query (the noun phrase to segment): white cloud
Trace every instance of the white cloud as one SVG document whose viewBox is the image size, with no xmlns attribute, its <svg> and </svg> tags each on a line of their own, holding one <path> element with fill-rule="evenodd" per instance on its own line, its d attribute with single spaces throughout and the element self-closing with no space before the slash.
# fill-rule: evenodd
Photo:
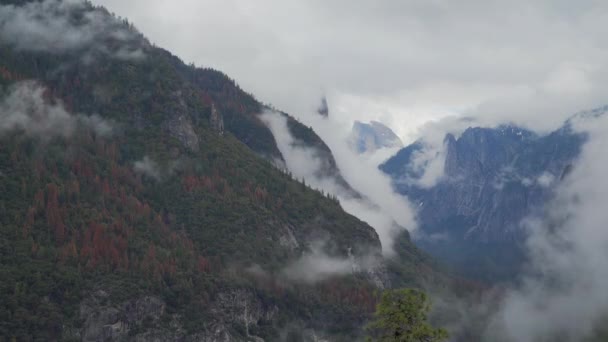
<svg viewBox="0 0 608 342">
<path fill-rule="evenodd" d="M 555 179 L 555 176 L 548 172 L 544 172 L 537 178 L 537 182 L 540 186 L 544 187 L 548 187 L 552 185 Z"/>
<path fill-rule="evenodd" d="M 365 122 L 377 120 L 390 126 L 406 144 L 424 136 L 425 148 L 417 154 L 418 163 L 427 167 L 421 184 L 429 187 L 441 179 L 444 155 L 443 142 L 446 132 L 457 136 L 469 126 L 494 127 L 503 123 L 514 123 L 542 133 L 556 129 L 573 113 L 605 104 L 608 93 L 608 27 L 604 24 L 608 17 L 608 3 L 597 1 L 572 2 L 543 0 L 532 2 L 521 0 L 506 2 L 471 0 L 457 2 L 445 1 L 328 1 L 262 0 L 253 4 L 243 0 L 177 1 L 145 0 L 96 0 L 101 4 L 129 18 L 156 43 L 171 50 L 189 62 L 220 69 L 236 79 L 244 89 L 309 124 L 309 114 L 315 111 L 323 94 L 328 97 L 333 130 L 343 131 L 351 128 L 354 120 Z M 341 152 L 333 150 L 339 160 Z"/>
<path fill-rule="evenodd" d="M 315 283 L 333 277 L 356 273 L 357 270 L 354 258 L 341 258 L 328 256 L 322 249 L 323 245 L 313 245 L 310 252 L 303 255 L 298 259 L 285 267 L 281 272 L 282 276 L 289 280 L 298 282 Z"/>
<path fill-rule="evenodd" d="M 608 258 L 608 231 L 606 227 L 608 215 L 604 205 L 608 200 L 608 184 L 605 180 L 605 172 L 608 162 L 605 152 L 608 145 L 608 116 L 597 119 L 580 120 L 576 124 L 577 129 L 589 132 L 591 140 L 584 146 L 580 161 L 559 188 L 556 199 L 549 204 L 545 216 L 528 221 L 531 235 L 527 244 L 531 259 L 530 272 L 522 281 L 523 285 L 508 291 L 501 310 L 489 330 L 490 336 L 495 336 L 497 332 L 504 334 L 506 341 L 531 342 L 541 340 L 580 341 L 589 336 L 608 314 L 608 272 L 604 264 Z"/>
<path fill-rule="evenodd" d="M 0 135 L 7 132 L 22 131 L 29 136 L 38 137 L 45 140 L 57 136 L 70 137 L 78 126 L 87 127 L 99 135 L 106 136 L 112 134 L 112 125 L 97 115 L 89 116 L 68 113 L 60 102 L 52 103 L 44 98 L 45 88 L 35 82 L 26 81 L 17 83 L 11 87 L 7 95 L 0 103 Z"/>
<path fill-rule="evenodd" d="M 385 255 L 393 255 L 393 240 L 402 228 L 412 231 L 416 229 L 415 213 L 406 198 L 396 194 L 392 188 L 390 179 L 379 171 L 377 161 L 372 157 L 360 156 L 349 147 L 349 131 L 331 120 L 324 119 L 319 115 L 315 113 L 308 116 L 304 124 L 312 126 L 332 151 L 342 175 L 349 184 L 365 198 L 354 198 L 349 191 L 341 186 L 332 178 L 319 176 L 318 170 L 322 169 L 322 161 L 318 158 L 317 151 L 297 144 L 287 128 L 286 119 L 277 113 L 271 112 L 262 113 L 261 118 L 272 131 L 279 149 L 284 157 L 288 169 L 299 179 L 304 178 L 308 184 L 314 188 L 321 189 L 338 197 L 344 210 L 364 221 L 374 228 L 379 236 Z"/>
<path fill-rule="evenodd" d="M 45 0 L 27 2 L 21 5 L 0 5 L 0 42 L 11 45 L 18 50 L 37 51 L 44 51 L 54 53 L 61 53 L 73 51 L 86 51 L 85 60 L 92 58 L 90 53 L 94 52 L 107 54 L 120 59 L 139 59 L 143 57 L 143 52 L 138 44 L 134 45 L 128 43 L 140 40 L 137 34 L 127 29 L 118 19 L 114 18 L 99 10 L 88 10 L 86 2 L 79 0 Z M 111 51 L 105 43 L 109 38 L 122 43 L 115 51 Z"/>
<path fill-rule="evenodd" d="M 139 173 L 146 175 L 153 178 L 157 180 L 161 180 L 161 173 L 159 165 L 153 160 L 147 156 L 143 156 L 145 157 L 141 160 L 134 162 L 134 170 Z"/>
</svg>

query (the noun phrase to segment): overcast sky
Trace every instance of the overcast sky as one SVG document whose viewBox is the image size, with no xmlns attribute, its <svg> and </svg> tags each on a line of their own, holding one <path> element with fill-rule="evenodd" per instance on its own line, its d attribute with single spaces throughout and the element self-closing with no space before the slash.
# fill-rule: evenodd
<svg viewBox="0 0 608 342">
<path fill-rule="evenodd" d="M 406 142 L 416 136 L 418 127 L 424 122 L 449 115 L 478 115 L 485 124 L 512 121 L 537 129 L 555 128 L 568 114 L 607 103 L 608 77 L 608 2 L 559 0 L 515 1 L 367 0 L 256 0 L 94 0 L 120 16 L 126 17 L 156 44 L 199 66 L 209 66 L 222 70 L 259 99 L 299 117 L 316 106 L 322 93 L 327 94 L 333 116 L 348 128 L 353 119 L 378 119 L 392 126 Z"/>
</svg>

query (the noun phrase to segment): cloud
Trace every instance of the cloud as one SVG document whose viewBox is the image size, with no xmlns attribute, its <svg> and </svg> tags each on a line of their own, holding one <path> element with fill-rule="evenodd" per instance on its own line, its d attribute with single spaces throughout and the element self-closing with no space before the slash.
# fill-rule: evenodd
<svg viewBox="0 0 608 342">
<path fill-rule="evenodd" d="M 372 253 L 359 256 L 355 256 L 349 252 L 348 256 L 341 257 L 331 256 L 325 251 L 328 243 L 328 240 L 317 240 L 309 243 L 309 251 L 305 253 L 299 258 L 285 266 L 279 273 L 281 277 L 289 281 L 295 282 L 316 283 L 333 277 L 337 277 L 352 274 L 367 274 L 373 280 L 376 275 L 376 271 L 380 266 L 380 259 Z M 259 273 L 261 269 L 253 267 L 249 269 L 251 273 Z M 382 280 L 376 285 L 383 286 Z"/>
<path fill-rule="evenodd" d="M 555 176 L 548 172 L 544 172 L 537 178 L 537 182 L 540 186 L 544 187 L 548 187 L 551 186 L 555 179 Z"/>
<path fill-rule="evenodd" d="M 168 160 L 160 163 L 149 156 L 146 155 L 140 160 L 134 162 L 133 167 L 136 172 L 147 176 L 159 181 L 163 179 L 167 179 L 173 175 L 184 166 L 185 160 L 180 158 L 173 160 Z"/>
<path fill-rule="evenodd" d="M 408 166 L 412 174 L 403 174 L 395 182 L 410 185 L 414 185 L 423 188 L 431 188 L 444 179 L 445 173 L 445 164 L 447 153 L 446 137 L 449 134 L 457 138 L 468 128 L 476 122 L 472 119 L 467 117 L 449 116 L 436 121 L 430 121 L 422 125 L 416 129 L 416 135 L 421 137 L 414 143 L 418 146 L 417 150 L 412 153 L 411 162 Z"/>
<path fill-rule="evenodd" d="M 134 170 L 139 173 L 146 175 L 155 179 L 156 180 L 161 180 L 161 171 L 159 165 L 155 161 L 151 159 L 147 156 L 143 156 L 145 157 L 141 160 L 134 162 Z"/>
<path fill-rule="evenodd" d="M 423 141 L 419 150 L 413 152 L 411 162 L 409 166 L 416 175 L 420 175 L 420 178 L 412 179 L 406 176 L 402 179 L 398 179 L 397 182 L 411 183 L 422 188 L 429 188 L 434 186 L 444 178 L 445 160 L 447 151 L 445 143 L 434 143 Z"/>
<path fill-rule="evenodd" d="M 311 252 L 303 255 L 301 258 L 290 264 L 281 271 L 282 276 L 291 281 L 299 282 L 314 283 L 333 277 L 356 273 L 357 271 L 354 260 L 347 258 L 333 258 L 324 253 L 320 248 L 313 247 Z"/>
<path fill-rule="evenodd" d="M 608 199 L 608 183 L 605 179 L 605 171 L 608 166 L 608 158 L 604 152 L 608 146 L 608 117 L 604 116 L 594 119 L 579 120 L 575 125 L 577 130 L 589 132 L 590 137 L 575 168 L 558 188 L 556 198 L 548 205 L 545 215 L 528 220 L 530 235 L 527 245 L 530 255 L 530 269 L 522 281 L 522 285 L 509 291 L 489 331 L 491 336 L 501 331 L 505 341 L 529 342 L 543 340 L 579 341 L 590 336 L 608 315 L 608 272 L 604 264 L 608 258 L 608 231 L 605 226 L 608 219 L 605 204 Z"/>
<path fill-rule="evenodd" d="M 339 185 L 334 178 L 319 176 L 324 163 L 313 148 L 305 147 L 302 143 L 295 140 L 289 131 L 285 117 L 278 113 L 267 111 L 260 116 L 263 122 L 271 129 L 278 147 L 284 157 L 287 168 L 298 178 L 304 178 L 308 184 L 314 188 L 321 189 L 338 197 L 344 210 L 364 221 L 374 228 L 379 236 L 385 255 L 393 255 L 393 239 L 403 229 L 416 230 L 415 213 L 406 199 L 400 195 L 396 194 L 392 188 L 390 179 L 379 171 L 377 161 L 370 157 L 359 155 L 350 148 L 349 143 L 350 132 L 330 120 L 324 119 L 313 112 L 304 123 L 311 126 L 320 136 L 330 148 L 336 160 L 337 166 L 345 179 L 363 198 L 354 197 L 351 192 Z"/>
<path fill-rule="evenodd" d="M 452 115 L 475 115 L 486 125 L 512 121 L 537 130 L 550 130 L 561 124 L 567 115 L 584 108 L 593 108 L 603 104 L 608 90 L 608 48 L 607 33 L 608 3 L 600 1 L 581 2 L 542 0 L 532 2 L 523 0 L 505 2 L 477 0 L 458 1 L 390 0 L 378 2 L 359 0 L 320 1 L 260 0 L 254 4 L 241 0 L 182 0 L 177 3 L 158 0 L 95 0 L 100 4 L 128 17 L 154 41 L 190 62 L 220 69 L 236 79 L 242 86 L 265 102 L 299 117 L 315 110 L 322 94 L 326 93 L 334 118 L 349 127 L 355 119 L 365 122 L 377 120 L 389 125 L 407 143 L 420 138 L 418 128 L 426 122 Z"/>
<path fill-rule="evenodd" d="M 78 0 L 45 0 L 27 2 L 19 6 L 13 5 L 0 5 L 0 43 L 12 45 L 16 50 L 37 51 L 43 51 L 58 54 L 74 51 L 86 52 L 85 60 L 92 58 L 91 52 L 102 53 L 121 59 L 139 59 L 143 57 L 143 52 L 139 44 L 133 44 L 142 41 L 141 37 L 133 31 L 129 30 L 121 21 L 98 9 L 90 9 L 86 2 Z M 118 48 L 109 48 L 108 41 L 122 42 Z"/>
<path fill-rule="evenodd" d="M 571 113 L 605 104 L 608 87 L 608 25 L 608 3 L 600 1 L 531 1 L 520 0 L 505 2 L 476 0 L 458 1 L 322 1 L 262 0 L 255 3 L 239 0 L 182 1 L 178 4 L 160 0 L 97 0 L 123 15 L 127 15 L 155 41 L 190 62 L 223 70 L 261 99 L 291 113 L 316 129 L 331 147 L 346 178 L 357 189 L 357 180 L 369 177 L 365 170 L 358 176 L 360 162 L 352 168 L 349 155 L 341 153 L 338 139 L 354 120 L 385 122 L 407 143 L 424 136 L 430 146 L 421 161 L 442 160 L 440 151 L 446 132 L 458 135 L 468 126 L 493 127 L 503 123 L 513 123 L 541 133 L 557 129 Z M 608 243 L 605 226 L 607 186 L 604 176 L 608 163 L 605 157 L 608 132 L 603 118 L 596 127 L 578 126 L 590 131 L 592 138 L 585 147 L 579 165 L 561 186 L 544 219 L 530 220 L 531 275 L 527 276 L 520 287 L 510 290 L 493 327 L 505 333 L 508 340 L 522 342 L 543 338 L 550 340 L 557 335 L 565 339 L 578 340 L 589 334 L 597 320 L 606 312 L 606 250 Z M 308 116 L 315 111 L 322 93 L 328 96 L 332 123 L 325 124 Z M 395 209 L 408 207 L 382 202 L 378 206 L 395 218 L 413 217 L 407 208 L 400 215 Z M 303 151 L 292 160 L 299 169 L 309 170 L 305 160 L 314 160 L 314 152 Z M 284 155 L 296 151 L 273 130 Z M 386 245 L 390 230 L 375 227 Z M 384 188 L 376 188 L 376 198 L 392 194 Z M 430 180 L 437 179 L 438 168 L 432 168 Z M 542 183 L 541 179 L 523 181 Z"/>
<path fill-rule="evenodd" d="M 0 136 L 10 132 L 21 131 L 32 137 L 38 137 L 45 140 L 58 136 L 71 137 L 78 127 L 87 127 L 99 135 L 106 136 L 112 134 L 112 125 L 97 115 L 87 116 L 80 114 L 71 114 L 66 111 L 61 102 L 51 103 L 45 99 L 45 88 L 35 82 L 25 81 L 14 85 L 9 89 L 8 93 L 0 103 Z"/>
</svg>

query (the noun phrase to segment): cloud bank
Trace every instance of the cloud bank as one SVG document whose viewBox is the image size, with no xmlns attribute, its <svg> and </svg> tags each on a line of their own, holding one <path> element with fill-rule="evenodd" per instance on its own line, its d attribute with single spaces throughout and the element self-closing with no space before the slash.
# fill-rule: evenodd
<svg viewBox="0 0 608 342">
<path fill-rule="evenodd" d="M 159 165 L 153 160 L 148 156 L 144 156 L 143 160 L 136 161 L 133 166 L 135 171 L 142 174 L 146 175 L 156 180 L 161 180 L 161 171 Z"/>
<path fill-rule="evenodd" d="M 338 197 L 344 210 L 364 221 L 374 228 L 378 234 L 383 247 L 383 252 L 387 255 L 393 255 L 393 239 L 403 229 L 416 230 L 415 214 L 407 200 L 393 191 L 389 178 L 381 173 L 377 167 L 377 162 L 360 155 L 353 151 L 349 145 L 349 131 L 342 129 L 330 120 L 325 119 L 313 113 L 306 123 L 311 125 L 331 149 L 343 177 L 364 198 L 357 198 L 349 191 L 336 182 L 334 178 L 318 176 L 324 164 L 314 149 L 307 147 L 295 140 L 289 131 L 285 117 L 276 112 L 268 111 L 261 115 L 262 121 L 269 127 L 273 134 L 278 147 L 284 157 L 287 168 L 298 178 L 304 178 L 311 187 L 323 190 Z"/>
<path fill-rule="evenodd" d="M 127 29 L 121 21 L 100 10 L 90 10 L 88 6 L 84 1 L 76 0 L 46 0 L 27 2 L 19 6 L 11 5 L 0 5 L 0 43 L 8 44 L 18 50 L 33 51 L 42 51 L 58 54 L 75 51 L 84 51 L 90 54 L 85 58 L 91 58 L 90 53 L 102 53 L 121 59 L 138 59 L 144 57 L 143 50 L 134 42 L 141 41 L 140 37 L 131 30 Z M 120 42 L 120 46 L 111 49 L 107 46 L 108 41 Z"/>
<path fill-rule="evenodd" d="M 333 257 L 324 252 L 324 241 L 318 241 L 312 243 L 310 247 L 310 251 L 306 253 L 296 260 L 282 269 L 280 273 L 285 279 L 296 282 L 314 283 L 325 280 L 332 277 L 356 273 L 360 271 L 353 256 L 343 258 Z"/>
<path fill-rule="evenodd" d="M 339 133 L 355 121 L 379 120 L 393 128 L 407 144 L 422 136 L 431 141 L 428 154 L 420 154 L 421 165 L 440 165 L 442 143 L 446 132 L 458 133 L 468 126 L 494 126 L 504 123 L 513 123 L 541 133 L 556 129 L 572 112 L 604 105 L 608 91 L 608 3 L 600 1 L 517 1 L 503 2 L 477 0 L 453 1 L 302 1 L 261 0 L 254 3 L 239 0 L 183 1 L 178 4 L 159 0 L 97 0 L 123 15 L 127 15 L 156 42 L 195 64 L 219 68 L 235 78 L 245 89 L 308 123 L 306 113 L 313 113 L 322 94 L 326 94 L 330 103 L 332 120 L 341 123 Z M 545 217 L 530 222 L 531 275 L 525 277 L 521 288 L 510 290 L 493 326 L 495 332 L 501 331 L 507 341 L 564 340 L 577 341 L 590 334 L 595 324 L 606 312 L 606 267 L 608 238 L 605 233 L 607 184 L 602 174 L 607 167 L 605 118 L 594 127 L 577 126 L 591 132 L 592 139 L 585 147 L 579 165 L 561 186 Z M 349 159 L 326 138 L 344 172 Z M 292 146 L 272 129 L 282 151 L 295 152 Z M 292 162 L 314 160 L 314 153 L 304 152 Z M 428 175 L 429 185 L 441 174 L 439 167 Z M 331 135 L 315 125 L 311 124 L 323 138 Z M 345 177 L 356 188 L 357 175 Z M 387 212 L 394 212 L 395 207 L 379 205 Z M 550 182 L 548 177 L 535 180 L 542 184 Z M 310 164 L 297 164 L 305 170 Z"/>
<path fill-rule="evenodd" d="M 176 2 L 157 0 L 96 0 L 95 2 L 128 17 L 154 41 L 190 62 L 219 69 L 227 73 L 260 99 L 296 116 L 315 111 L 322 94 L 326 94 L 334 117 L 349 127 L 355 119 L 365 122 L 377 120 L 389 125 L 407 144 L 420 136 L 418 129 L 422 124 L 452 115 L 475 115 L 486 126 L 501 122 L 515 122 L 536 130 L 546 131 L 558 127 L 570 113 L 604 104 L 608 86 L 608 25 L 608 3 L 600 1 L 533 1 L 518 0 L 506 2 L 475 0 L 458 1 L 392 0 L 378 2 L 361 0 L 309 1 L 259 0 L 255 4 L 240 0 L 183 0 Z"/>
<path fill-rule="evenodd" d="M 506 341 L 531 342 L 536 341 L 581 341 L 590 336 L 598 326 L 602 326 L 608 316 L 608 270 L 605 266 L 608 255 L 608 231 L 605 226 L 608 220 L 605 204 L 608 200 L 608 183 L 605 178 L 608 161 L 605 151 L 608 146 L 608 119 L 605 115 L 598 118 L 577 120 L 574 125 L 576 130 L 588 132 L 590 137 L 575 168 L 558 188 L 557 196 L 548 206 L 544 216 L 533 219 L 528 223 L 530 235 L 527 244 L 530 255 L 530 269 L 522 281 L 522 285 L 509 291 L 491 327 L 489 336 L 494 336 L 499 331 Z M 542 177 L 539 182 L 549 182 L 548 177 Z"/>
<path fill-rule="evenodd" d="M 0 103 L 0 136 L 10 132 L 21 131 L 31 137 L 37 137 L 46 140 L 59 136 L 64 137 L 71 137 L 78 127 L 87 127 L 99 135 L 106 136 L 112 133 L 112 125 L 97 115 L 90 116 L 68 113 L 60 102 L 53 104 L 44 98 L 45 88 L 33 81 L 18 82 L 10 88 L 7 95 Z"/>
</svg>

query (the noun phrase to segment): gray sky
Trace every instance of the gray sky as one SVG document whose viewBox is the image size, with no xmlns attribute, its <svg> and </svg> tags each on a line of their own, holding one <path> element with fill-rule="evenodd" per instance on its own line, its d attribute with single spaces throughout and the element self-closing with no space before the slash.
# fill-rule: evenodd
<svg viewBox="0 0 608 342">
<path fill-rule="evenodd" d="M 387 0 L 383 1 L 341 0 L 256 0 L 94 0 L 117 14 L 128 18 L 155 43 L 200 66 L 209 66 L 222 70 L 261 100 L 300 117 L 316 106 L 322 93 L 327 93 L 334 118 L 349 127 L 353 119 L 378 119 L 392 126 L 407 143 L 415 136 L 420 125 L 428 120 L 461 113 L 480 115 L 482 122 L 489 125 L 510 120 L 538 129 L 548 129 L 556 126 L 569 114 L 606 103 L 608 58 L 608 1 L 525 0 L 495 1 Z"/>
<path fill-rule="evenodd" d="M 331 147 L 341 169 L 365 176 L 360 184 L 347 171 L 344 176 L 353 184 L 373 186 L 372 191 L 362 191 L 370 198 L 388 199 L 391 191 L 377 185 L 387 184 L 375 167 L 365 168 L 358 158 L 349 155 L 338 128 L 349 129 L 353 119 L 378 119 L 392 126 L 406 142 L 421 134 L 435 138 L 435 147 L 440 147 L 444 132 L 464 129 L 463 122 L 451 118 L 432 123 L 425 122 L 452 115 L 475 116 L 479 125 L 491 125 L 510 121 L 541 131 L 555 128 L 574 112 L 608 104 L 608 1 L 530 0 L 495 1 L 407 0 L 364 1 L 360 0 L 180 0 L 96 0 L 118 14 L 127 17 L 155 43 L 170 50 L 189 62 L 222 70 L 259 98 L 293 114 L 315 128 Z M 492 340 L 499 340 L 497 334 L 504 333 L 505 341 L 533 341 L 557 337 L 577 342 L 591 333 L 596 323 L 604 324 L 608 306 L 608 273 L 605 266 L 608 255 L 608 214 L 604 208 L 608 198 L 608 184 L 605 179 L 608 142 L 608 116 L 576 123 L 575 128 L 591 134 L 574 171 L 557 189 L 557 195 L 547 206 L 545 216 L 552 218 L 547 226 L 546 217 L 530 218 L 530 275 L 524 274 L 519 287 L 508 289 L 491 328 Z M 401 213 L 402 225 L 412 229 L 416 226 L 407 204 L 397 204 L 391 200 L 392 207 L 379 200 L 381 217 L 391 217 L 394 211 Z M 332 120 L 329 124 L 312 114 L 323 92 L 329 96 Z M 380 232 L 390 232 L 376 216 L 364 217 Z M 297 165 L 311 165 L 310 157 L 290 153 Z M 442 159 L 440 150 L 431 148 L 426 155 Z M 351 207 L 351 211 L 366 215 L 365 208 Z M 443 169 L 433 170 L 433 177 L 441 176 Z M 329 271 L 340 271 L 342 263 Z"/>
</svg>

